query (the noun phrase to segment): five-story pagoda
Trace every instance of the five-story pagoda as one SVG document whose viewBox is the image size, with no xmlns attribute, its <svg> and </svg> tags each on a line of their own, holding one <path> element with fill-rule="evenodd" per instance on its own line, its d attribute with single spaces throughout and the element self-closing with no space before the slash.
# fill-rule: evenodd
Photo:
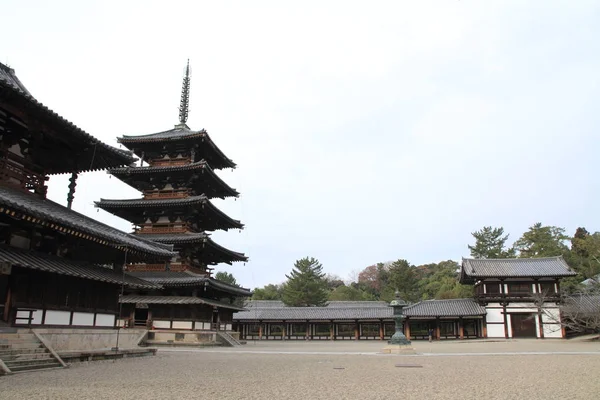
<svg viewBox="0 0 600 400">
<path fill-rule="evenodd" d="M 172 244 L 179 255 L 166 264 L 132 264 L 128 266 L 129 274 L 163 285 L 170 295 L 187 296 L 189 301 L 197 302 L 200 289 L 202 296 L 219 301 L 224 297 L 249 296 L 251 291 L 224 284 L 210 277 L 213 265 L 247 261 L 246 255 L 225 248 L 214 242 L 206 232 L 218 230 L 242 229 L 244 225 L 240 221 L 232 219 L 212 204 L 210 200 L 216 198 L 238 197 L 239 193 L 228 185 L 215 174 L 214 169 L 235 168 L 235 163 L 225 155 L 213 142 L 205 130 L 193 131 L 187 125 L 190 82 L 189 61 L 183 82 L 179 114 L 179 123 L 173 129 L 157 133 L 137 136 L 123 136 L 117 140 L 140 158 L 140 166 L 109 169 L 109 173 L 141 192 L 144 197 L 136 199 L 116 200 L 101 199 L 96 206 L 131 222 L 134 226 L 135 234 L 150 240 L 165 244 Z M 137 297 L 129 303 L 148 303 L 149 295 L 142 301 Z M 128 303 L 126 295 L 123 302 Z"/>
</svg>

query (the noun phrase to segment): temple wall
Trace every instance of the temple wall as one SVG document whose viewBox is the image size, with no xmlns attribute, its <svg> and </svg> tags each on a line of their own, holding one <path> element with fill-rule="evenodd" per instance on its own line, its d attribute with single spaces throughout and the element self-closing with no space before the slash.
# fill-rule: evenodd
<svg viewBox="0 0 600 400">
<path fill-rule="evenodd" d="M 37 333 L 50 344 L 50 345 L 56 352 L 67 351 L 102 350 L 109 350 L 116 346 L 117 336 L 117 330 L 113 329 L 108 330 L 106 329 L 42 329 L 33 330 Z M 119 347 L 124 349 L 137 348 L 140 341 L 146 334 L 146 330 L 138 329 L 126 329 L 119 332 Z"/>
<path fill-rule="evenodd" d="M 115 315 L 103 313 L 83 312 L 55 310 L 47 309 L 44 316 L 44 309 L 35 309 L 32 313 L 31 325 L 43 327 L 48 326 L 94 327 L 110 328 L 115 326 Z M 15 326 L 28 326 L 29 311 L 21 310 L 17 310 L 16 315 Z"/>
</svg>

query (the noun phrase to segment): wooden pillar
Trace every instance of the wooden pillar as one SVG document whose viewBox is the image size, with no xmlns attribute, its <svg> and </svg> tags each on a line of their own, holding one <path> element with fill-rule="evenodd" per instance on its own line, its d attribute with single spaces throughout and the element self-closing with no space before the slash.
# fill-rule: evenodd
<svg viewBox="0 0 600 400">
<path fill-rule="evenodd" d="M 3 320 L 8 322 L 8 323 L 12 325 L 10 320 L 9 322 L 9 318 L 11 306 L 11 289 L 10 282 L 9 280 L 9 285 L 7 291 L 7 296 L 6 298 L 4 311 Z"/>
<path fill-rule="evenodd" d="M 262 321 L 259 321 L 259 340 L 262 340 L 263 332 L 263 328 Z"/>
<path fill-rule="evenodd" d="M 437 340 L 440 340 L 441 334 L 440 323 L 440 319 L 438 316 L 435 321 L 435 337 L 433 337 Z"/>
<path fill-rule="evenodd" d="M 359 340 L 360 334 L 359 329 L 359 325 L 358 320 L 355 320 L 355 340 Z"/>
<path fill-rule="evenodd" d="M 283 320 L 282 336 L 282 340 L 285 340 L 286 338 L 287 331 L 286 326 L 285 320 L 284 322 Z"/>
<path fill-rule="evenodd" d="M 508 329 L 508 320 L 507 316 L 506 307 L 507 303 L 505 298 L 506 294 L 504 280 L 501 280 L 500 282 L 501 288 L 501 292 L 503 299 L 503 300 L 501 304 L 503 308 L 503 316 L 504 328 L 505 338 L 509 338 Z"/>
<path fill-rule="evenodd" d="M 384 327 L 383 320 L 380 320 L 379 327 L 379 334 L 380 340 L 384 340 Z"/>
<path fill-rule="evenodd" d="M 407 339 L 410 340 L 411 338 L 410 325 L 409 320 L 407 317 L 404 322 L 404 333 Z"/>
<path fill-rule="evenodd" d="M 307 341 L 310 337 L 310 325 L 308 319 L 306 322 L 306 339 Z"/>
<path fill-rule="evenodd" d="M 483 334 L 482 336 L 483 338 L 487 338 L 487 324 L 486 315 L 484 315 L 482 321 L 482 330 Z"/>
<path fill-rule="evenodd" d="M 330 328 L 330 340 L 335 340 L 335 333 L 334 323 L 332 319 L 330 322 L 331 323 Z"/>
<path fill-rule="evenodd" d="M 464 339 L 464 326 L 462 317 L 460 317 L 459 320 L 458 325 L 459 323 L 459 337 L 461 340 Z"/>
</svg>

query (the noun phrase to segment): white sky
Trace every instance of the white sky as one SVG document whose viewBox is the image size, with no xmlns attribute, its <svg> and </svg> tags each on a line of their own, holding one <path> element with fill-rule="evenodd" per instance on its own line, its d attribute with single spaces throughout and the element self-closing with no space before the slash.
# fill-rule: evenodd
<svg viewBox="0 0 600 400">
<path fill-rule="evenodd" d="M 406 1 L 376 2 L 86 1 L 2 1 L 0 61 L 9 64 L 36 98 L 89 133 L 112 145 L 122 134 L 148 134 L 172 128 L 177 121 L 181 81 L 187 57 L 192 67 L 189 127 L 207 130 L 219 147 L 239 166 L 218 174 L 243 195 L 238 200 L 214 201 L 223 211 L 247 224 L 244 232 L 216 232 L 212 238 L 224 246 L 250 255 L 250 263 L 217 268 L 232 272 L 241 284 L 250 288 L 283 281 L 297 258 L 313 255 L 323 263 L 325 271 L 345 277 L 374 263 L 403 257 L 416 265 L 467 256 L 472 232 L 485 225 L 504 226 L 514 241 L 535 221 L 565 227 L 571 235 L 578 226 L 600 231 L 598 160 L 600 117 L 600 3 L 596 1 Z M 74 209 L 128 231 L 130 224 L 92 206 L 97 198 L 138 198 L 139 193 L 104 173 L 87 173 L 78 180 Z M 66 175 L 52 179 L 49 197 L 65 205 L 68 186 Z"/>
</svg>

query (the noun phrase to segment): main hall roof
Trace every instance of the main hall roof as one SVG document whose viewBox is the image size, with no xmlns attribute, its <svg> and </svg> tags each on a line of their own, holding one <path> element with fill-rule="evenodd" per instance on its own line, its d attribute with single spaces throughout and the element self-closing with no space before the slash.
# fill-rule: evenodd
<svg viewBox="0 0 600 400">
<path fill-rule="evenodd" d="M 44 145 L 56 148 L 67 145 L 78 150 L 77 158 L 62 159 L 58 158 L 53 160 L 52 166 L 49 170 L 49 174 L 71 173 L 75 169 L 80 172 L 103 169 L 132 164 L 135 160 L 131 152 L 119 149 L 106 144 L 89 134 L 36 100 L 16 76 L 14 70 L 0 63 L 0 102 L 17 110 L 19 114 L 20 123 L 27 127 L 27 123 L 35 122 L 38 130 L 40 125 L 51 128 L 54 137 L 44 136 Z M 53 157 L 60 157 L 56 153 Z"/>
<path fill-rule="evenodd" d="M 137 289 L 155 289 L 162 286 L 114 270 L 107 267 L 86 262 L 69 260 L 65 258 L 33 251 L 29 251 L 7 246 L 0 245 L 0 262 L 7 262 L 13 266 L 43 271 L 51 273 L 104 282 L 112 284 L 120 284 L 123 282 L 126 286 Z"/>
<path fill-rule="evenodd" d="M 80 233 L 84 233 L 95 239 L 105 241 L 109 244 L 116 247 L 126 247 L 133 251 L 169 258 L 178 255 L 172 251 L 172 246 L 158 243 L 131 235 L 76 212 L 52 201 L 33 194 L 6 187 L 0 185 L 0 212 L 18 212 L 23 214 L 21 218 L 30 220 L 39 219 L 41 223 L 56 224 L 55 229 L 66 228 Z"/>
</svg>

